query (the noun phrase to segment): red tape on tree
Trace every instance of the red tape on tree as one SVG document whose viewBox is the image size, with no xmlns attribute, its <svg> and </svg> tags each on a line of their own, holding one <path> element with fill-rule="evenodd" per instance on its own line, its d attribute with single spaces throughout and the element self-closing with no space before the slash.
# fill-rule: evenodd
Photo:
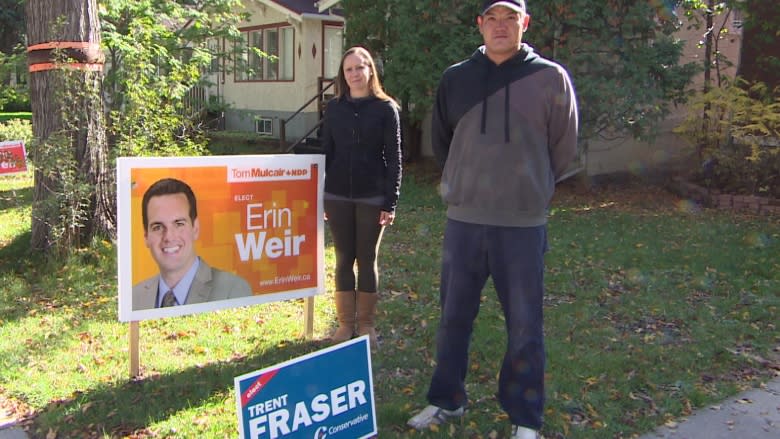
<svg viewBox="0 0 780 439">
<path fill-rule="evenodd" d="M 38 43 L 27 47 L 29 71 L 30 73 L 45 71 L 60 68 L 69 68 L 81 70 L 98 71 L 102 71 L 103 67 L 104 56 L 99 44 L 92 42 L 69 42 L 60 41 L 56 42 L 52 42 Z M 56 61 L 61 59 L 65 61 Z"/>
</svg>

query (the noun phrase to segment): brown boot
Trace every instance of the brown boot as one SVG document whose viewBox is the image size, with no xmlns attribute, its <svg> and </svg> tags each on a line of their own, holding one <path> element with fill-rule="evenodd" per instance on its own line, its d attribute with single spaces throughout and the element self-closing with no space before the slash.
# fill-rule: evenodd
<svg viewBox="0 0 780 439">
<path fill-rule="evenodd" d="M 378 292 L 373 293 L 357 292 L 357 336 L 368 335 L 372 350 L 378 348 L 378 342 L 375 328 L 376 306 L 378 299 Z"/>
<path fill-rule="evenodd" d="M 332 334 L 330 338 L 333 342 L 338 343 L 343 342 L 352 338 L 354 334 L 356 315 L 356 293 L 353 291 L 336 291 L 334 295 L 339 325 L 336 331 Z"/>
</svg>

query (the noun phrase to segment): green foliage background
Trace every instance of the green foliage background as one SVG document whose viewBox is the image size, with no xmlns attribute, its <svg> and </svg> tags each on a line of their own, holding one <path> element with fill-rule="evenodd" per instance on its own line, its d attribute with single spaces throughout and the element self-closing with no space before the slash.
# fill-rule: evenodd
<svg viewBox="0 0 780 439">
<path fill-rule="evenodd" d="M 599 136 L 629 135 L 640 138 L 652 138 L 659 121 L 669 112 L 669 107 L 686 99 L 685 88 L 697 68 L 693 65 L 679 65 L 682 43 L 671 35 L 675 31 L 673 11 L 663 3 L 640 0 L 605 1 L 599 0 L 535 0 L 528 5 L 531 22 L 524 39 L 542 54 L 563 64 L 569 69 L 578 94 L 582 122 L 581 137 L 586 140 Z M 346 15 L 348 45 L 365 45 L 382 59 L 385 69 L 385 83 L 389 92 L 409 104 L 413 119 L 421 120 L 430 108 L 441 72 L 448 66 L 469 56 L 482 42 L 475 23 L 482 1 L 399 0 L 395 1 L 343 0 Z"/>
<path fill-rule="evenodd" d="M 206 44 L 209 39 L 222 37 L 231 38 L 238 36 L 237 25 L 243 17 L 240 0 L 203 0 L 196 2 L 184 0 L 171 1 L 163 0 L 101 0 L 101 20 L 103 44 L 108 53 L 104 84 L 109 117 L 107 123 L 109 146 L 115 155 L 135 156 L 150 155 L 198 155 L 203 152 L 206 140 L 199 126 L 199 116 L 188 103 L 188 93 L 195 87 L 203 85 L 202 73 L 215 57 L 229 56 L 228 54 L 211 52 Z"/>
</svg>

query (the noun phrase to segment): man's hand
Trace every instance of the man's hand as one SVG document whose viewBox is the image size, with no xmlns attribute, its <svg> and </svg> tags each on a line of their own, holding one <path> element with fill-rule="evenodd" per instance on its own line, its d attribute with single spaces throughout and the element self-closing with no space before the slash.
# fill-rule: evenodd
<svg viewBox="0 0 780 439">
<path fill-rule="evenodd" d="M 395 215 L 393 212 L 381 211 L 380 215 L 379 224 L 383 226 L 392 225 L 394 221 Z"/>
</svg>

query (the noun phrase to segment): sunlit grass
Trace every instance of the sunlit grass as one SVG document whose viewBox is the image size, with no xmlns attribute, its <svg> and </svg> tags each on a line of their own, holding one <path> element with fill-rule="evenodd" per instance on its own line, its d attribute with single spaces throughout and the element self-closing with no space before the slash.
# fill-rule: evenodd
<svg viewBox="0 0 780 439">
<path fill-rule="evenodd" d="M 31 120 L 32 114 L 31 112 L 0 112 L 0 122 L 7 121 L 7 120 L 16 119 Z"/>
<path fill-rule="evenodd" d="M 0 229 L 0 245 L 4 245 L 16 237 L 29 230 L 30 223 L 32 192 L 32 172 L 26 172 L 24 173 L 5 175 L 0 174 L 0 222 L 3 226 Z"/>
</svg>

